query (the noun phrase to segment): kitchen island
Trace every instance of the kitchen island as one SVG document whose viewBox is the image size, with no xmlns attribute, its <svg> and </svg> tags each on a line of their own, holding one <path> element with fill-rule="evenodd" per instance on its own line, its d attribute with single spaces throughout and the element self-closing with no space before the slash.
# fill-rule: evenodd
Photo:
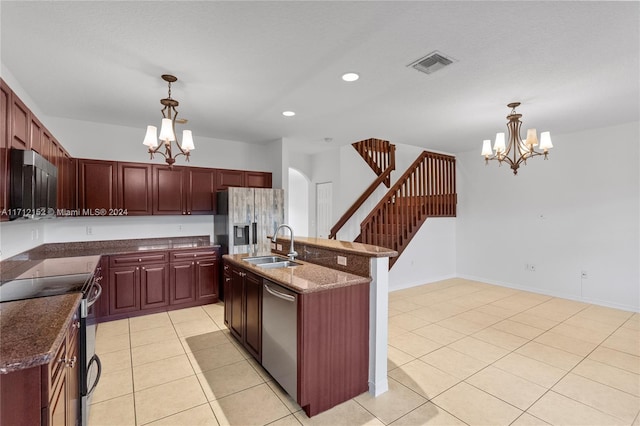
<svg viewBox="0 0 640 426">
<path fill-rule="evenodd" d="M 297 346 L 297 380 L 297 387 L 281 384 L 310 417 L 368 390 L 375 396 L 387 391 L 386 363 L 387 327 L 388 257 L 398 255 L 395 251 L 384 248 L 338 241 L 304 238 L 296 240 L 296 248 L 300 254 L 296 260 L 297 266 L 278 268 L 268 268 L 245 261 L 248 255 L 224 255 L 225 290 L 231 297 L 225 299 L 225 322 L 233 335 L 260 363 L 263 357 L 262 342 L 269 342 L 274 336 L 260 334 L 265 330 L 269 335 L 274 327 L 261 323 L 264 314 L 266 322 L 272 315 L 263 310 L 263 299 L 274 293 L 269 287 L 278 286 L 295 293 L 293 297 L 297 306 L 297 324 L 292 329 L 298 338 L 293 344 L 285 342 L 282 346 Z M 289 247 L 290 241 L 278 238 L 272 249 L 273 253 L 284 254 Z M 279 310 L 285 310 L 284 305 L 279 305 Z M 284 350 L 279 356 L 287 357 Z M 272 253 L 261 253 L 266 256 Z"/>
</svg>

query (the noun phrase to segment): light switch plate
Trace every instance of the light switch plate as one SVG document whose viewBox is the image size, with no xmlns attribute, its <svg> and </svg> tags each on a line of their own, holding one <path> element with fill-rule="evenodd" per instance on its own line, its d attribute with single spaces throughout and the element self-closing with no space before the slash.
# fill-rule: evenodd
<svg viewBox="0 0 640 426">
<path fill-rule="evenodd" d="M 347 258 L 344 256 L 337 256 L 337 261 L 338 265 L 347 266 Z"/>
</svg>

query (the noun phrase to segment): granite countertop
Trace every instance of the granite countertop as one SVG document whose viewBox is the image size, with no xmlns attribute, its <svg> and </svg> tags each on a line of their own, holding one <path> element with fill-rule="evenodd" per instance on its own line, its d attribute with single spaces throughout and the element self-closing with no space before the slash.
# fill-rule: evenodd
<svg viewBox="0 0 640 426">
<path fill-rule="evenodd" d="M 299 266 L 275 269 L 267 269 L 256 266 L 242 260 L 242 259 L 250 256 L 247 254 L 237 254 L 233 255 L 223 255 L 224 259 L 256 274 L 299 293 L 308 293 L 329 290 L 335 288 L 367 283 L 371 282 L 371 278 L 356 275 L 307 262 L 296 260 L 296 262 L 302 264 Z M 262 255 L 272 255 L 272 253 L 265 253 Z"/>
<path fill-rule="evenodd" d="M 311 246 L 325 248 L 333 250 L 333 251 L 359 255 L 369 257 L 394 257 L 398 256 L 398 252 L 388 248 L 370 245 L 361 243 L 319 238 L 311 237 L 294 237 L 294 244 L 305 244 Z M 285 241 L 290 243 L 290 238 L 287 236 L 282 236 L 278 235 L 277 240 L 279 242 Z"/>
<path fill-rule="evenodd" d="M 164 238 L 94 241 L 44 244 L 0 262 L 0 280 L 14 279 L 31 270 L 38 267 L 48 260 L 63 258 L 69 259 L 86 260 L 94 256 L 122 254 L 143 251 L 213 248 L 220 246 L 210 242 L 209 236 L 195 236 L 191 237 L 178 237 Z M 73 273 L 70 268 L 68 274 Z"/>
<path fill-rule="evenodd" d="M 0 303 L 0 374 L 5 374 L 10 372 L 46 364 L 51 361 L 62 342 L 69 324 L 78 309 L 82 295 L 80 292 L 62 295 Z"/>
</svg>

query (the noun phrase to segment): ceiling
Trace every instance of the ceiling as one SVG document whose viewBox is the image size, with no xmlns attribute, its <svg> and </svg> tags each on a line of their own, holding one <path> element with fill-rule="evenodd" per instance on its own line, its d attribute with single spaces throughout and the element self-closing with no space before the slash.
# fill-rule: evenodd
<svg viewBox="0 0 640 426">
<path fill-rule="evenodd" d="M 639 120 L 640 3 L 634 2 L 334 1 L 161 1 L 27 1 L 1 1 L 1 61 L 45 115 L 140 128 L 141 142 L 147 124 L 160 124 L 160 98 L 167 97 L 167 85 L 159 76 L 167 72 L 179 78 L 172 88 L 172 97 L 180 101 L 180 117 L 188 118 L 197 148 L 199 136 L 261 144 L 281 138 L 292 138 L 294 150 L 310 153 L 372 137 L 453 153 L 481 149 L 482 139 L 494 138 L 496 131 L 505 131 L 507 103 L 520 100 L 523 126 L 557 134 Z M 431 75 L 406 66 L 435 50 L 455 60 L 453 64 Z M 362 77 L 355 83 L 342 82 L 341 75 L 350 70 Z M 282 117 L 284 110 L 296 111 L 296 117 Z"/>
</svg>

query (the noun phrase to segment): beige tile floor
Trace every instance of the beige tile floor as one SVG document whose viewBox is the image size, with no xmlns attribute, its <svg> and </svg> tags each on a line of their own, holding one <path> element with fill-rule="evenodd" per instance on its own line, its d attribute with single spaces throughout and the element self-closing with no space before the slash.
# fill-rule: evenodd
<svg viewBox="0 0 640 426">
<path fill-rule="evenodd" d="M 389 300 L 389 391 L 376 399 L 365 393 L 326 412 L 309 419 L 250 356 L 233 341 L 223 323 L 223 304 L 217 304 L 99 324 L 96 348 L 105 368 L 91 407 L 90 425 L 348 425 L 503 425 L 640 425 L 640 314 L 459 279 L 453 279 L 391 293 Z"/>
</svg>

